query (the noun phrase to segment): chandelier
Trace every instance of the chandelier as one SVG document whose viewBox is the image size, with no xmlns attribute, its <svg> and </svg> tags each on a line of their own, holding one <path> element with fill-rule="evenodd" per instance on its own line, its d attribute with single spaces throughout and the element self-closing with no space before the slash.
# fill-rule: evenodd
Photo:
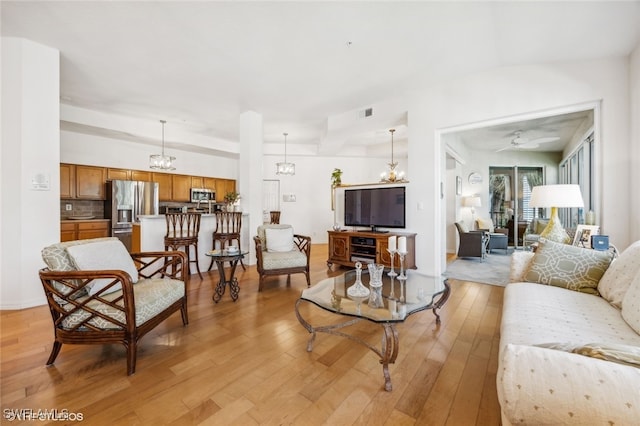
<svg viewBox="0 0 640 426">
<path fill-rule="evenodd" d="M 164 170 L 166 171 L 175 170 L 175 167 L 173 166 L 173 162 L 176 158 L 172 156 L 165 155 L 164 148 L 164 126 L 166 122 L 165 120 L 159 120 L 162 124 L 162 153 L 159 155 L 150 155 L 149 160 L 149 168 L 156 170 Z"/>
<path fill-rule="evenodd" d="M 394 145 L 394 141 L 393 136 L 396 129 L 390 129 L 389 131 L 391 134 L 391 161 L 392 162 L 388 163 L 389 169 L 386 171 L 381 173 L 381 182 L 386 183 L 401 183 L 406 182 L 404 171 L 397 172 L 396 169 L 398 163 L 394 161 L 393 149 Z"/>
<path fill-rule="evenodd" d="M 284 137 L 284 143 L 285 149 L 284 162 L 280 162 L 276 163 L 277 168 L 275 173 L 278 175 L 295 175 L 295 164 L 287 162 L 286 153 L 286 140 L 289 133 L 283 133 Z"/>
</svg>

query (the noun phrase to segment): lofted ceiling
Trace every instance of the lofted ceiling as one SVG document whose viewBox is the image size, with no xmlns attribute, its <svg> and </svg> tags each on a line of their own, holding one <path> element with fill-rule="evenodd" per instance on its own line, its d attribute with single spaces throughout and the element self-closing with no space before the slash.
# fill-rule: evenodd
<svg viewBox="0 0 640 426">
<path fill-rule="evenodd" d="M 214 140 L 237 142 L 239 115 L 248 109 L 263 114 L 265 143 L 282 143 L 282 132 L 289 132 L 288 144 L 315 145 L 318 153 L 337 153 L 346 146 L 388 144 L 388 128 L 406 126 L 406 106 L 402 101 L 407 94 L 438 81 L 501 66 L 627 56 L 639 42 L 640 1 L 537 2 L 515 1 L 483 1 L 461 2 L 429 1 L 284 2 L 202 1 L 119 2 L 105 1 L 1 1 L 1 35 L 21 37 L 58 49 L 61 54 L 61 101 L 64 105 L 152 120 L 162 119 Z M 517 128 L 509 126 L 469 134 L 469 139 L 490 141 L 486 149 L 499 149 Z M 90 133 L 94 131 L 120 138 L 117 129 L 96 129 L 69 121 L 64 127 Z M 543 133 L 542 126 L 555 135 L 566 131 L 547 120 L 539 129 L 526 128 L 532 138 Z M 363 120 L 366 108 L 372 108 L 372 116 Z M 406 132 L 397 133 L 399 141 L 406 137 Z M 215 151 L 217 146 L 197 148 Z M 139 139 L 134 133 L 123 137 Z"/>
</svg>

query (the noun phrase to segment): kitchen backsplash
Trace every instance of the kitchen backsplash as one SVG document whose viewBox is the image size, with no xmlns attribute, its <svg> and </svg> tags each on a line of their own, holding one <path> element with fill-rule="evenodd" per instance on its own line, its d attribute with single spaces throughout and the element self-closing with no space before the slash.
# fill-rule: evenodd
<svg viewBox="0 0 640 426">
<path fill-rule="evenodd" d="M 99 219 L 104 218 L 104 201 L 95 200 L 62 200 L 60 203 L 60 213 L 61 219 L 71 216 L 94 216 Z M 67 205 L 71 205 L 71 210 L 67 210 Z"/>
</svg>

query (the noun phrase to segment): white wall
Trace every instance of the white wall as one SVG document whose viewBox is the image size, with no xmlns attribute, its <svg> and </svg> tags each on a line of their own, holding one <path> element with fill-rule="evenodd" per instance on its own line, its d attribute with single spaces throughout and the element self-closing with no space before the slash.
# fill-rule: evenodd
<svg viewBox="0 0 640 426">
<path fill-rule="evenodd" d="M 0 225 L 0 289 L 1 309 L 18 309 L 42 304 L 46 301 L 38 275 L 38 270 L 45 266 L 40 255 L 42 248 L 59 240 L 60 234 L 59 209 L 59 78 L 59 54 L 57 50 L 28 41 L 14 38 L 2 38 L 2 110 L 1 114 L 2 130 L 0 185 L 1 206 Z M 33 177 L 39 174 L 49 178 L 49 190 L 33 190 L 31 184 Z"/>
</svg>

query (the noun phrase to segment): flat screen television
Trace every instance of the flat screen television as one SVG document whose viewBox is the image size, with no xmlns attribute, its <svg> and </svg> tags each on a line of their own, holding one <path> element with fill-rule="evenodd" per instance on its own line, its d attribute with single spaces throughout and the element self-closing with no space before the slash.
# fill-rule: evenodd
<svg viewBox="0 0 640 426">
<path fill-rule="evenodd" d="M 344 222 L 345 226 L 355 226 L 370 227 L 372 232 L 384 232 L 377 228 L 405 228 L 405 215 L 406 211 L 405 198 L 405 186 L 398 187 L 386 187 L 363 189 L 348 189 L 344 191 Z"/>
</svg>

